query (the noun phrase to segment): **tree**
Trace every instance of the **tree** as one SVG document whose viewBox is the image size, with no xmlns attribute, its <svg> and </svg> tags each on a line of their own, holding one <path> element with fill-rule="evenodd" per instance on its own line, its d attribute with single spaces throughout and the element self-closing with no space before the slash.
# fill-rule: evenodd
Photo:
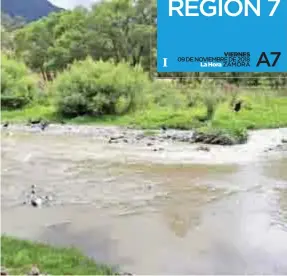
<svg viewBox="0 0 287 276">
<path fill-rule="evenodd" d="M 1 25 L 3 25 L 7 31 L 12 31 L 22 27 L 26 24 L 25 19 L 19 16 L 13 17 L 9 16 L 9 15 L 3 12 L 1 12 Z"/>
<path fill-rule="evenodd" d="M 42 73 L 44 79 L 46 78 L 46 74 L 47 70 L 46 66 L 49 62 L 49 49 L 53 46 L 55 37 L 54 36 L 54 28 L 58 23 L 61 16 L 64 16 L 65 12 L 61 13 L 54 13 L 49 16 L 38 21 L 34 22 L 19 30 L 15 34 L 15 48 L 16 54 L 19 58 L 23 59 L 26 64 L 33 70 Z"/>
<path fill-rule="evenodd" d="M 140 64 L 144 69 L 152 74 L 156 74 L 156 0 L 111 0 L 98 2 L 89 10 L 82 8 L 77 8 L 71 11 L 65 11 L 55 14 L 51 14 L 47 17 L 26 26 L 16 32 L 15 43 L 16 54 L 32 69 L 40 72 L 50 80 L 49 73 L 62 71 L 76 60 L 83 60 L 89 55 L 95 60 L 113 60 L 118 63 L 122 61 L 126 62 L 133 66 Z M 195 73 L 160 73 L 159 76 L 174 77 L 180 78 L 180 82 L 196 85 L 201 83 L 204 78 L 214 79 L 219 86 L 226 82 L 239 86 L 254 86 L 265 85 L 277 88 L 287 85 L 286 73 L 207 73 L 193 72 Z"/>
<path fill-rule="evenodd" d="M 35 97 L 37 90 L 37 81 L 36 77 L 32 74 L 25 64 L 7 56 L 3 54 L 1 56 L 1 108 L 20 108 L 30 103 Z"/>
<path fill-rule="evenodd" d="M 104 60 L 113 59 L 117 62 L 124 60 L 134 66 L 138 64 L 144 64 L 147 70 L 150 65 L 150 55 L 151 51 L 155 46 L 155 21 L 156 11 L 155 0 L 152 1 L 152 6 L 148 0 L 142 0 L 135 2 L 131 0 L 116 0 L 109 2 L 96 3 L 91 11 L 81 8 L 56 14 L 52 14 L 45 18 L 33 23 L 17 32 L 16 39 L 17 54 L 22 57 L 31 68 L 42 72 L 51 70 L 56 71 L 64 69 L 75 60 L 80 60 L 90 56 L 97 60 L 102 59 Z"/>
<path fill-rule="evenodd" d="M 7 31 L 5 27 L 1 25 L 1 47 L 2 51 L 7 52 L 12 52 L 14 47 L 13 35 L 12 33 Z"/>
</svg>

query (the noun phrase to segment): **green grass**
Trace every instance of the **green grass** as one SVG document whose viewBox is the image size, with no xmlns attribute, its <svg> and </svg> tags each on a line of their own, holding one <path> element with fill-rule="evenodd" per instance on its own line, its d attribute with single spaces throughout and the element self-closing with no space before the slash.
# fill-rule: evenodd
<svg viewBox="0 0 287 276">
<path fill-rule="evenodd" d="M 84 116 L 66 120 L 68 122 L 72 124 L 94 124 L 113 125 L 132 126 L 147 129 L 156 129 L 162 126 L 178 129 L 195 129 L 204 127 L 207 129 L 216 129 L 223 130 L 234 137 L 242 135 L 246 130 L 255 129 L 287 127 L 287 97 L 270 96 L 257 93 L 252 95 L 245 94 L 240 98 L 244 99 L 245 105 L 239 113 L 233 112 L 227 102 L 220 104 L 217 109 L 214 118 L 210 121 L 206 123 L 199 122 L 196 118 L 205 114 L 205 106 L 200 103 L 191 108 L 183 107 L 182 109 L 171 106 L 165 106 L 161 107 L 156 105 L 149 105 L 147 108 L 139 110 L 133 113 L 120 116 L 112 116 L 92 117 Z M 61 118 L 57 114 L 54 108 L 50 106 L 47 107 L 38 105 L 15 111 L 2 111 L 2 121 L 25 122 L 30 118 L 41 117 L 57 123 Z"/>
<path fill-rule="evenodd" d="M 41 273 L 45 273 L 55 275 L 110 275 L 115 273 L 107 266 L 97 264 L 92 260 L 84 256 L 77 250 L 73 248 L 56 248 L 46 245 L 18 239 L 6 236 L 1 236 L 1 265 L 5 267 L 10 275 L 27 275 L 34 263 L 39 269 Z"/>
<path fill-rule="evenodd" d="M 40 105 L 33 105 L 35 106 L 30 106 L 22 109 L 16 110 L 2 110 L 1 113 L 2 121 L 8 121 L 16 123 L 25 123 L 31 118 L 40 118 L 38 117 L 52 121 L 58 121 L 59 119 L 53 106 L 49 105 L 48 106 Z"/>
<path fill-rule="evenodd" d="M 287 126 L 287 97 L 269 98 L 262 98 L 258 97 L 249 101 L 252 109 L 242 109 L 242 111 L 237 114 L 229 111 L 229 108 L 225 105 L 221 105 L 218 110 L 216 115 L 213 121 L 213 126 L 226 129 L 242 128 L 251 129 L 275 128 Z"/>
</svg>

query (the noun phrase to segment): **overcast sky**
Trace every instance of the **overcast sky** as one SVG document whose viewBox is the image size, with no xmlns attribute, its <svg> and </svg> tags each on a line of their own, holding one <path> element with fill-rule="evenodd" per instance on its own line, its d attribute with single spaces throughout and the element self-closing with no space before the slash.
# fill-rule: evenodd
<svg viewBox="0 0 287 276">
<path fill-rule="evenodd" d="M 49 0 L 49 1 L 58 6 L 64 8 L 69 9 L 67 8 L 72 8 L 79 5 L 88 6 L 92 3 L 96 1 L 97 0 Z"/>
</svg>

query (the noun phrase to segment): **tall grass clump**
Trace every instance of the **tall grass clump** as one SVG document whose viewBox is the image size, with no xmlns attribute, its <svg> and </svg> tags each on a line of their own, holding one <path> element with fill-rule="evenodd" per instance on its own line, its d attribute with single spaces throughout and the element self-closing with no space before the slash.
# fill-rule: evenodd
<svg viewBox="0 0 287 276">
<path fill-rule="evenodd" d="M 208 80 L 203 82 L 200 88 L 201 92 L 201 99 L 206 108 L 206 120 L 209 121 L 213 119 L 215 115 L 215 113 L 219 104 L 223 102 L 226 98 L 223 94 L 221 89 L 217 87 L 216 86 L 212 81 L 213 80 Z"/>
</svg>

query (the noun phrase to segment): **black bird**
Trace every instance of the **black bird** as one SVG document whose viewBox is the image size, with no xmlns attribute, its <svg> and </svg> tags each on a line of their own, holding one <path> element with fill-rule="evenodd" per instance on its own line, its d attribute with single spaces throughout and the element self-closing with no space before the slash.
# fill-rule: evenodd
<svg viewBox="0 0 287 276">
<path fill-rule="evenodd" d="M 37 119 L 29 119 L 28 121 L 28 125 L 31 125 L 40 124 L 42 120 L 41 118 Z"/>
<path fill-rule="evenodd" d="M 49 124 L 47 121 L 43 121 L 40 123 L 40 127 L 43 132 Z"/>
<path fill-rule="evenodd" d="M 3 127 L 6 128 L 9 126 L 9 122 L 4 122 Z"/>
<path fill-rule="evenodd" d="M 164 125 L 162 125 L 161 128 L 164 132 L 165 131 L 167 130 L 167 127 Z"/>
<path fill-rule="evenodd" d="M 235 105 L 234 107 L 234 111 L 237 112 L 239 112 L 241 109 L 242 101 L 238 101 Z"/>
</svg>

